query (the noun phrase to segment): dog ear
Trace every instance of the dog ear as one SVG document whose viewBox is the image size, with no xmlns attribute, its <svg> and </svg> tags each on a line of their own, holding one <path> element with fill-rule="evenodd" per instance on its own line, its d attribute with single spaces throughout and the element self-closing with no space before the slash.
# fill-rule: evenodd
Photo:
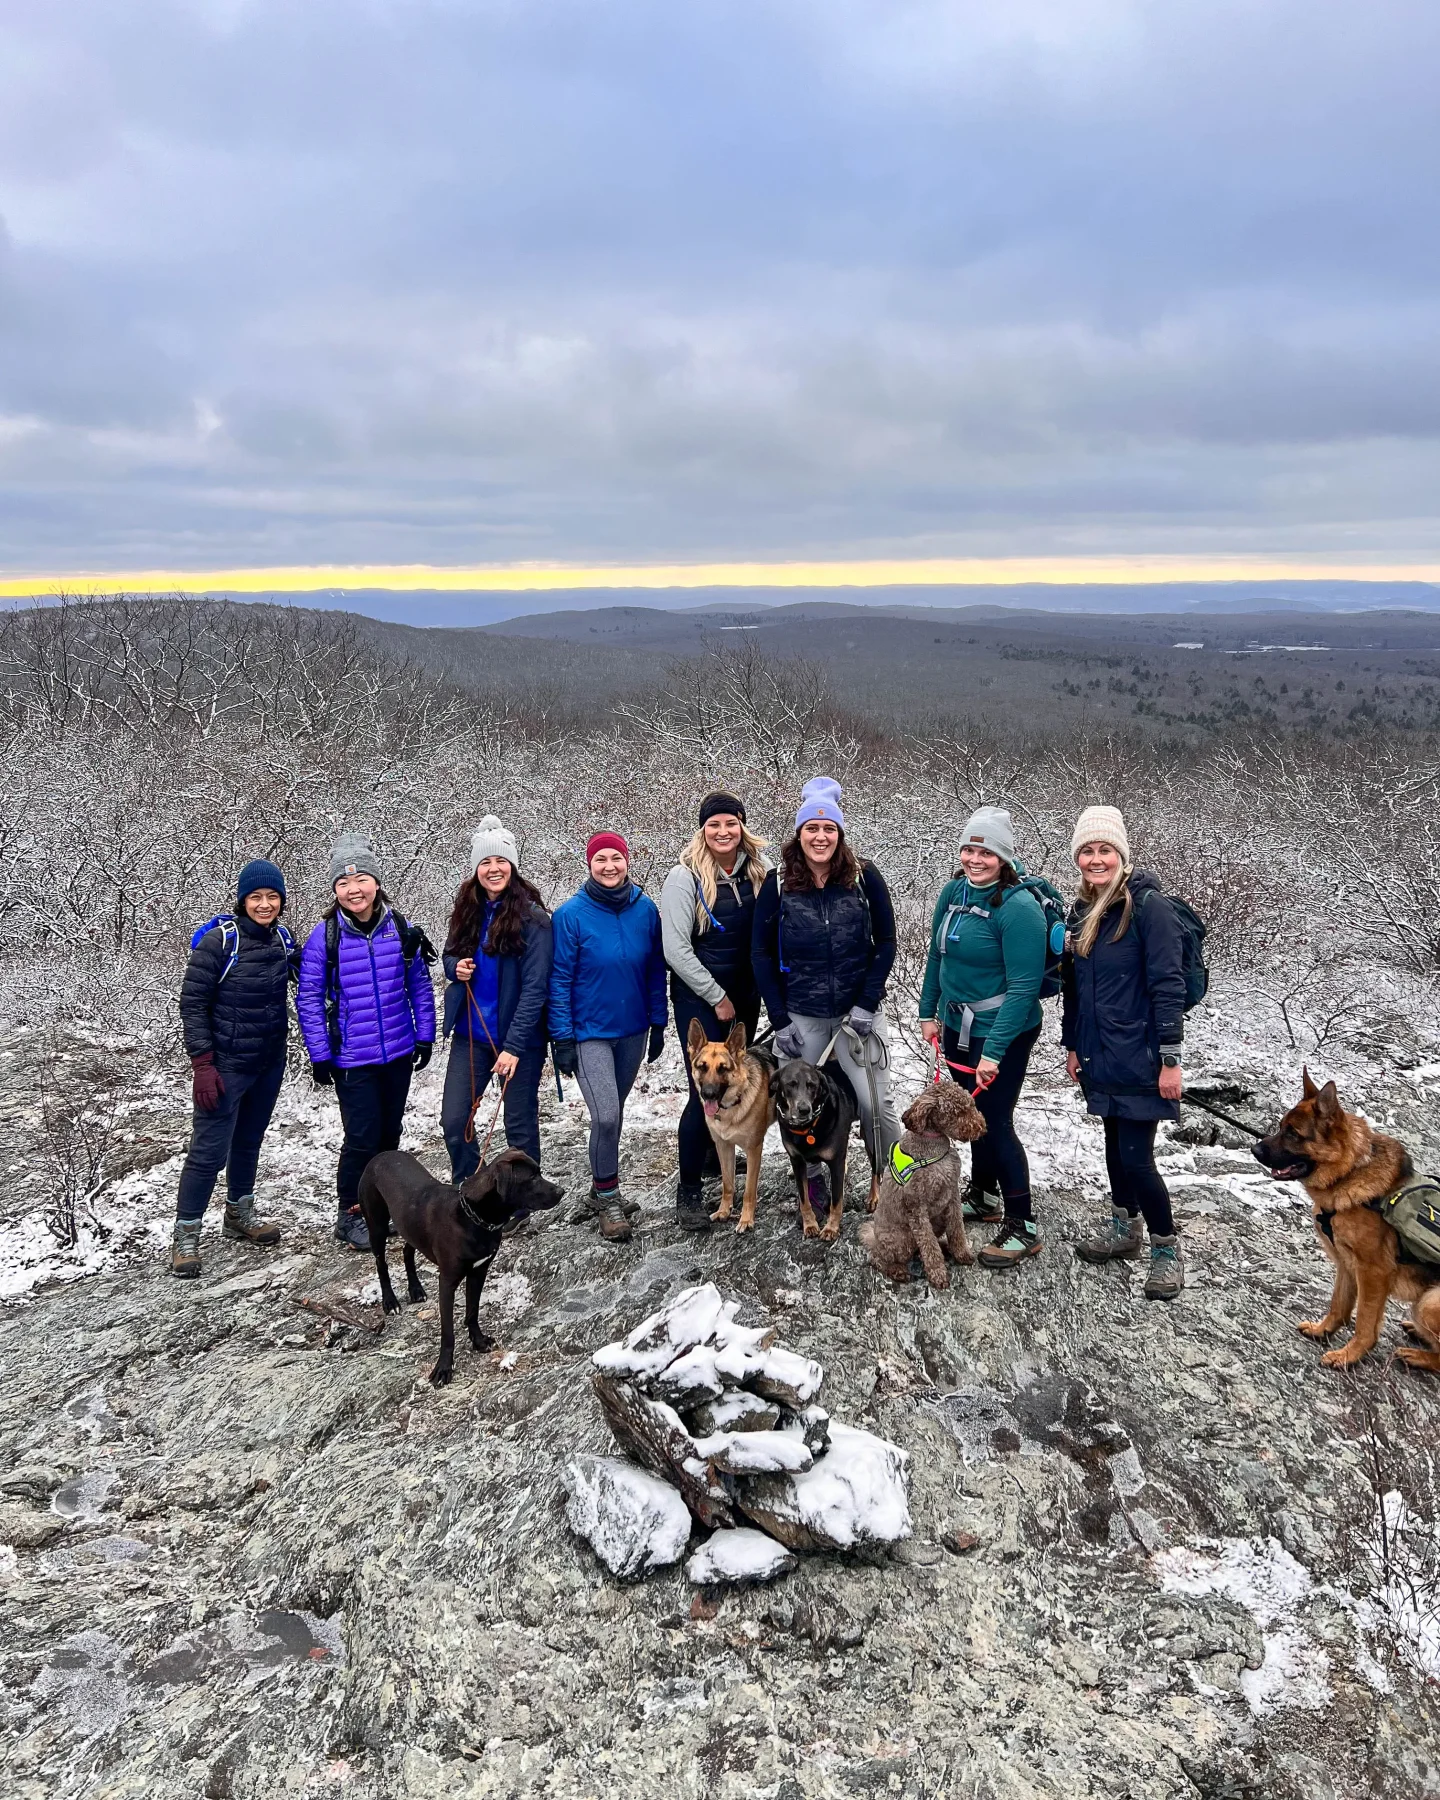
<svg viewBox="0 0 1440 1800">
<path fill-rule="evenodd" d="M 743 1059 L 747 1043 L 746 1027 L 744 1021 L 738 1018 L 732 1024 L 726 1040 L 726 1048 L 736 1060 Z"/>
<path fill-rule="evenodd" d="M 1315 1108 L 1316 1116 L 1321 1119 L 1331 1119 L 1338 1115 L 1341 1110 L 1338 1098 L 1338 1093 L 1335 1082 L 1331 1080 L 1317 1093 L 1315 1100 Z"/>
<path fill-rule="evenodd" d="M 699 1019 L 693 1017 L 688 1028 L 686 1042 L 689 1055 L 692 1059 L 698 1054 L 708 1040 L 707 1035 Z"/>
<path fill-rule="evenodd" d="M 1315 1098 L 1319 1091 L 1312 1079 L 1307 1066 L 1302 1068 L 1302 1097 L 1306 1100 L 1311 1100 Z"/>
</svg>

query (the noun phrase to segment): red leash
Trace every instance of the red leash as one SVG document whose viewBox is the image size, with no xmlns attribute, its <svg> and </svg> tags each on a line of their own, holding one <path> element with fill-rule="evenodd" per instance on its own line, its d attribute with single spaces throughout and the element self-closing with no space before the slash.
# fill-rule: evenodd
<svg viewBox="0 0 1440 1800">
<path fill-rule="evenodd" d="M 980 1081 L 977 1067 L 961 1064 L 943 1056 L 940 1041 L 936 1040 L 933 1045 L 935 1051 L 936 1063 L 933 1080 L 937 1085 L 941 1079 L 940 1066 L 943 1061 L 952 1071 L 976 1077 L 976 1086 L 982 1090 L 989 1086 L 994 1079 L 993 1074 Z"/>
</svg>

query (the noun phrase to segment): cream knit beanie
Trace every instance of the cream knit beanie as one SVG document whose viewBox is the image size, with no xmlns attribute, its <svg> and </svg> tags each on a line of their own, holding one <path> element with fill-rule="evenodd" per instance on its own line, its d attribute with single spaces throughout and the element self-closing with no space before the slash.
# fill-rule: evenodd
<svg viewBox="0 0 1440 1800">
<path fill-rule="evenodd" d="M 1098 842 L 1108 843 L 1120 852 L 1123 864 L 1128 868 L 1131 864 L 1130 846 L 1125 822 L 1119 808 L 1108 805 L 1093 805 L 1085 808 L 1077 821 L 1072 837 L 1072 861 L 1076 858 L 1081 848 L 1087 843 Z"/>
<path fill-rule="evenodd" d="M 519 863 L 519 854 L 515 838 L 495 814 L 486 814 L 472 834 L 470 859 L 472 870 L 486 857 L 497 856 L 507 860 L 515 869 Z"/>
</svg>

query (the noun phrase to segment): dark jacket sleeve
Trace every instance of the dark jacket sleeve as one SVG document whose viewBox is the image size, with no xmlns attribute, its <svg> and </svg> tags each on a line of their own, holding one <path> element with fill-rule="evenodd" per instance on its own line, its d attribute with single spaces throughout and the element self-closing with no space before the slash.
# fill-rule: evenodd
<svg viewBox="0 0 1440 1800">
<path fill-rule="evenodd" d="M 752 964 L 756 981 L 772 1026 L 782 1030 L 791 1020 L 786 1007 L 782 973 L 779 966 L 778 942 L 780 919 L 780 899 L 777 874 L 772 870 L 766 877 L 758 895 L 752 921 Z"/>
<path fill-rule="evenodd" d="M 663 934 L 661 914 L 651 901 L 651 939 L 646 972 L 647 999 L 650 1025 L 664 1027 L 669 1019 L 666 981 L 667 969 L 663 951 Z"/>
<path fill-rule="evenodd" d="M 861 872 L 871 915 L 872 953 L 869 971 L 860 993 L 859 1004 L 867 1011 L 877 1011 L 882 1003 L 886 983 L 894 963 L 896 952 L 896 930 L 893 904 L 883 877 L 872 864 L 867 863 Z"/>
<path fill-rule="evenodd" d="M 1076 1029 L 1078 1006 L 1074 952 L 1067 948 L 1063 956 L 1061 966 L 1061 990 L 1062 1000 L 1060 1038 L 1061 1046 L 1068 1050 L 1077 1048 Z"/>
<path fill-rule="evenodd" d="M 224 962 L 223 936 L 218 926 L 207 932 L 190 953 L 182 982 L 179 1004 L 186 1054 L 192 1057 L 214 1052 L 213 1007 Z"/>
<path fill-rule="evenodd" d="M 546 1009 L 553 956 L 554 936 L 551 918 L 541 907 L 533 906 L 525 927 L 520 964 L 520 993 L 502 1049 L 517 1056 L 540 1040 L 540 1026 Z"/>
<path fill-rule="evenodd" d="M 1180 927 L 1168 899 L 1153 891 L 1146 894 L 1133 911 L 1144 952 L 1145 976 L 1151 1019 L 1157 1044 L 1163 1048 L 1180 1045 L 1183 1041 L 1185 988 L 1183 969 L 1183 944 Z"/>
</svg>

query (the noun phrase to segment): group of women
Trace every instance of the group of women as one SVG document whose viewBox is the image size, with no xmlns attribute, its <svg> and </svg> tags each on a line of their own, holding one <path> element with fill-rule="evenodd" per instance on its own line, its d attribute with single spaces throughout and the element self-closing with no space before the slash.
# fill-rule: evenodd
<svg viewBox="0 0 1440 1800">
<path fill-rule="evenodd" d="M 588 1108 L 591 1185 L 583 1209 L 607 1240 L 628 1240 L 637 1206 L 619 1187 L 620 1142 L 626 1100 L 643 1063 L 660 1057 L 671 1011 L 682 1045 L 693 1019 L 718 1040 L 740 1019 L 753 1042 L 763 1002 L 778 1059 L 830 1057 L 854 1088 L 866 1148 L 877 1166 L 901 1137 L 890 1089 L 886 988 L 896 952 L 895 913 L 883 875 L 847 841 L 840 784 L 820 776 L 804 786 L 792 831 L 772 865 L 738 795 L 713 791 L 700 802 L 697 828 L 664 883 L 658 908 L 632 879 L 626 838 L 607 829 L 588 839 L 584 884 L 551 915 L 520 869 L 516 839 L 493 814 L 476 828 L 445 941 L 442 1031 L 451 1040 L 440 1119 L 456 1182 L 466 1179 L 480 1159 L 474 1117 L 491 1080 L 500 1083 L 507 1141 L 540 1162 L 538 1093 L 548 1049 L 557 1077 L 574 1076 Z M 193 1071 L 194 1133 L 180 1182 L 171 1269 L 197 1276 L 202 1218 L 222 1169 L 227 1181 L 223 1234 L 254 1243 L 275 1243 L 279 1229 L 255 1216 L 257 1155 L 283 1079 L 290 981 L 315 1083 L 334 1088 L 345 1133 L 337 1170 L 337 1239 L 359 1250 L 370 1247 L 358 1204 L 358 1178 L 372 1155 L 397 1147 L 412 1074 L 431 1060 L 437 1026 L 428 938 L 390 903 L 372 846 L 351 835 L 336 844 L 329 873 L 333 901 L 299 950 L 284 927 L 285 877 L 271 861 L 247 862 L 237 881 L 235 909 L 195 937 L 180 1010 Z M 1180 925 L 1152 875 L 1133 868 L 1125 820 L 1114 806 L 1090 806 L 1079 817 L 1071 846 L 1079 884 L 1064 927 L 1062 1040 L 1069 1074 L 1103 1122 L 1113 1213 L 1105 1230 L 1076 1249 L 1090 1263 L 1139 1256 L 1150 1233 L 1149 1297 L 1172 1298 L 1184 1287 L 1179 1241 L 1153 1151 L 1158 1121 L 1178 1117 L 1185 994 Z M 956 869 L 934 906 L 919 1022 L 941 1073 L 965 1084 L 986 1120 L 963 1201 L 967 1218 L 997 1226 L 978 1260 L 993 1271 L 1011 1268 L 1042 1248 L 1015 1111 L 1041 1027 L 1040 1001 L 1057 959 L 1045 910 L 1018 857 L 1009 813 L 982 806 L 965 825 Z M 677 1226 L 696 1233 L 711 1229 L 702 1184 L 718 1167 L 694 1081 L 678 1126 Z M 829 1205 L 822 1169 L 807 1178 L 817 1215 Z"/>
</svg>

